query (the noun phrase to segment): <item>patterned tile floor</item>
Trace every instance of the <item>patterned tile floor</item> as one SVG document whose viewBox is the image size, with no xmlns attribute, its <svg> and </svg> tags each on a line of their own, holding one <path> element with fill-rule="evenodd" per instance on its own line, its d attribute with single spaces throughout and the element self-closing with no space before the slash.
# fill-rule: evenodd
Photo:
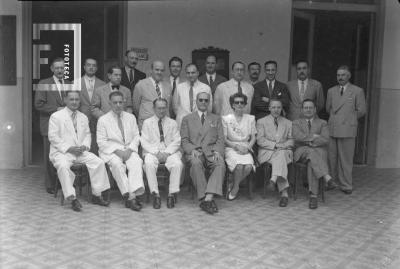
<svg viewBox="0 0 400 269">
<path fill-rule="evenodd" d="M 365 269 L 400 268 L 400 170 L 388 169 L 382 170 L 365 167 L 354 169 L 355 189 L 353 195 L 347 196 L 338 191 L 328 192 L 325 204 L 320 203 L 318 210 L 310 211 L 304 191 L 295 202 L 291 199 L 287 208 L 279 208 L 277 196 L 271 193 L 266 199 L 262 199 L 259 192 L 251 202 L 244 194 L 232 203 L 219 198 L 220 213 L 213 216 L 205 215 L 191 198 L 186 188 L 182 189 L 176 209 L 166 209 L 164 198 L 161 210 L 154 210 L 150 203 L 139 213 L 124 208 L 118 192 L 113 193 L 111 207 L 105 208 L 89 204 L 81 197 L 84 211 L 79 213 L 73 212 L 68 203 L 61 207 L 59 200 L 44 192 L 41 169 L 31 168 L 16 170 L 0 170 L 0 268 L 26 269 L 65 268 L 71 269 L 112 268 L 249 268 L 272 269 L 284 268 L 315 269 L 332 268 Z"/>
</svg>

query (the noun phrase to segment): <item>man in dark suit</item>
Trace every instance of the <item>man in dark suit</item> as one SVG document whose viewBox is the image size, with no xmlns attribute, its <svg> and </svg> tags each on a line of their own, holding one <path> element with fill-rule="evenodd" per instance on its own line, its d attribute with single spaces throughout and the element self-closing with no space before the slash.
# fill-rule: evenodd
<svg viewBox="0 0 400 269">
<path fill-rule="evenodd" d="M 301 60 L 296 63 L 297 79 L 288 82 L 287 85 L 289 91 L 290 97 L 290 104 L 289 108 L 288 119 L 292 120 L 298 119 L 301 115 L 302 101 L 306 99 L 310 99 L 314 101 L 318 113 L 324 108 L 325 100 L 324 93 L 322 87 L 322 85 L 319 81 L 309 78 L 309 66 L 308 62 L 304 60 Z"/>
<path fill-rule="evenodd" d="M 93 117 L 91 111 L 91 106 L 94 90 L 99 87 L 105 85 L 105 82 L 96 77 L 97 67 L 97 61 L 92 58 L 87 58 L 83 67 L 85 74 L 80 79 L 79 77 L 78 85 L 80 85 L 80 92 L 81 90 L 80 99 L 80 105 L 79 110 L 83 113 L 88 117 L 90 130 L 92 136 L 91 145 L 91 152 L 97 154 L 98 149 L 97 146 L 95 134 L 96 134 L 96 118 Z"/>
<path fill-rule="evenodd" d="M 269 107 L 269 103 L 271 99 L 276 99 L 281 100 L 283 108 L 283 113 L 285 117 L 288 112 L 290 101 L 290 96 L 286 84 L 276 80 L 277 66 L 277 61 L 270 60 L 265 62 L 264 67 L 266 75 L 266 79 L 255 84 L 254 87 L 254 93 L 252 105 L 252 114 L 255 115 L 256 120 L 264 117 L 270 114 Z"/>
<path fill-rule="evenodd" d="M 181 131 L 181 143 L 185 154 L 186 160 L 190 161 L 190 175 L 197 190 L 198 199 L 200 200 L 200 208 L 211 215 L 219 211 L 213 199 L 214 195 L 222 195 L 222 185 L 225 173 L 224 150 L 224 138 L 222 122 L 220 117 L 207 111 L 211 97 L 208 93 L 201 92 L 197 94 L 196 103 L 198 110 L 184 117 L 182 122 Z M 207 182 L 203 168 L 210 169 L 210 175 Z"/>
<path fill-rule="evenodd" d="M 329 89 L 327 95 L 326 110 L 330 115 L 328 123 L 330 136 L 329 143 L 329 165 L 333 178 L 338 180 L 340 188 L 345 194 L 352 194 L 352 172 L 355 143 L 355 138 L 357 135 L 358 119 L 366 114 L 366 103 L 364 93 L 362 89 L 350 83 L 351 74 L 348 66 L 340 66 L 337 71 L 337 80 L 339 84 Z"/>
<path fill-rule="evenodd" d="M 212 93 L 213 96 L 218 85 L 228 80 L 226 78 L 216 73 L 217 62 L 217 58 L 213 55 L 209 55 L 206 59 L 205 67 L 206 69 L 206 73 L 205 73 L 199 77 L 199 81 L 206 84 L 210 86 Z"/>
<path fill-rule="evenodd" d="M 50 143 L 48 137 L 48 128 L 50 115 L 61 109 L 65 106 L 63 99 L 66 91 L 71 89 L 71 82 L 64 79 L 64 60 L 61 58 L 57 58 L 52 61 L 50 68 L 53 73 L 53 76 L 39 81 L 35 95 L 34 106 L 40 113 L 40 131 L 43 138 L 44 163 L 45 171 L 45 184 L 47 192 L 54 195 L 55 180 L 55 176 L 52 165 L 49 158 Z"/>
<path fill-rule="evenodd" d="M 139 59 L 137 53 L 132 49 L 126 51 L 125 56 L 125 61 L 126 65 L 122 68 L 121 85 L 125 86 L 127 88 L 131 91 L 131 96 L 133 96 L 133 91 L 135 86 L 137 82 L 145 78 L 146 78 L 146 74 L 142 72 L 135 68 Z"/>
<path fill-rule="evenodd" d="M 260 63 L 256 62 L 251 62 L 248 66 L 249 81 L 253 86 L 260 81 L 259 80 L 259 79 L 261 71 L 261 67 Z"/>
</svg>

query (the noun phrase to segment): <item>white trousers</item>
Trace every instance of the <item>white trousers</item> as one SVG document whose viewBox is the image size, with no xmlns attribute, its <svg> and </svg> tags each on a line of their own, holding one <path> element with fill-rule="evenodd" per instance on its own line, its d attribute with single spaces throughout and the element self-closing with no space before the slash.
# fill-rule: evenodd
<svg viewBox="0 0 400 269">
<path fill-rule="evenodd" d="M 134 193 L 140 195 L 144 193 L 143 172 L 142 168 L 143 162 L 142 160 L 136 152 L 132 152 L 130 157 L 124 164 L 122 159 L 115 154 L 111 158 L 108 163 L 109 167 L 121 193 L 123 195 L 127 193 Z M 127 176 L 126 170 L 128 170 L 128 174 Z"/>
<path fill-rule="evenodd" d="M 74 161 L 85 164 L 87 168 L 89 173 L 92 190 L 93 195 L 97 196 L 101 195 L 101 192 L 110 188 L 109 180 L 104 163 L 101 159 L 92 153 L 87 151 L 84 152 L 84 153 L 77 157 L 69 153 L 65 154 L 59 153 L 54 156 L 51 161 L 52 161 L 54 166 L 57 170 L 58 178 L 59 178 L 64 196 L 66 198 L 72 195 L 76 196 L 75 190 L 73 184 L 75 179 L 75 175 L 70 168 Z"/>
<path fill-rule="evenodd" d="M 180 152 L 176 152 L 168 157 L 166 161 L 165 166 L 170 173 L 169 182 L 170 180 L 169 189 L 170 194 L 179 192 L 181 174 L 183 169 L 183 164 L 180 157 L 182 157 Z M 158 183 L 156 175 L 159 163 L 157 157 L 149 153 L 147 153 L 145 157 L 145 171 L 149 187 L 151 193 L 156 192 L 154 193 L 159 193 L 158 187 Z"/>
<path fill-rule="evenodd" d="M 276 184 L 277 182 L 278 190 L 281 191 L 289 187 L 289 184 L 287 178 L 288 174 L 288 170 L 287 165 L 292 162 L 292 151 L 288 150 L 279 150 L 274 152 L 269 161 L 272 165 L 272 177 L 273 177 L 272 181 L 275 181 Z M 276 182 L 276 177 L 280 177 L 280 181 Z"/>
</svg>

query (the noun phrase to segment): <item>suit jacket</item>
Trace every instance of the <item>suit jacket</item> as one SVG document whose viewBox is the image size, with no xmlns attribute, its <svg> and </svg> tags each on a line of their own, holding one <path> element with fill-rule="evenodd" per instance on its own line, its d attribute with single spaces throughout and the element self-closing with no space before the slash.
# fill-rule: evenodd
<svg viewBox="0 0 400 269">
<path fill-rule="evenodd" d="M 57 154 L 67 154 L 68 149 L 73 146 L 81 146 L 83 145 L 90 148 L 91 142 L 91 136 L 88 119 L 84 114 L 78 111 L 76 116 L 77 124 L 77 133 L 75 131 L 71 115 L 72 112 L 66 107 L 65 108 L 52 114 L 49 120 L 49 125 L 48 136 L 50 143 L 50 149 L 49 158 L 52 162 Z"/>
<path fill-rule="evenodd" d="M 188 159 L 194 149 L 201 148 L 203 152 L 205 157 L 210 161 L 212 161 L 213 153 L 214 151 L 219 152 L 220 156 L 224 156 L 224 137 L 223 128 L 222 124 L 221 117 L 208 112 L 203 126 L 201 123 L 201 119 L 197 111 L 194 112 L 185 116 L 182 121 L 181 130 L 180 129 L 181 135 L 182 147 L 186 157 Z"/>
<path fill-rule="evenodd" d="M 135 88 L 133 95 L 133 110 L 135 114 L 138 119 L 139 128 L 141 128 L 144 120 L 154 115 L 153 105 L 153 101 L 158 97 L 155 87 L 152 82 L 152 78 L 150 77 L 138 82 Z M 169 116 L 172 109 L 172 99 L 171 92 L 172 94 L 172 89 L 169 83 L 164 80 L 160 82 L 162 90 L 162 97 L 167 99 L 169 107 L 168 116 Z"/>
<path fill-rule="evenodd" d="M 292 126 L 293 137 L 295 140 L 296 149 L 294 153 L 294 161 L 296 162 L 300 160 L 300 159 L 310 146 L 307 144 L 312 141 L 313 146 L 311 147 L 315 150 L 319 151 L 321 156 L 327 156 L 327 147 L 329 140 L 329 131 L 328 127 L 327 122 L 315 116 L 311 123 L 311 129 L 309 130 L 307 121 L 304 117 L 293 121 Z M 314 134 L 321 135 L 318 137 L 313 139 Z"/>
<path fill-rule="evenodd" d="M 261 97 L 266 97 L 270 99 L 273 98 L 282 100 L 283 109 L 287 115 L 290 103 L 290 96 L 286 84 L 276 80 L 275 81 L 273 89 L 270 96 L 267 82 L 264 80 L 259 82 L 254 85 L 254 94 L 252 104 L 252 114 L 255 115 L 256 119 L 257 120 L 266 116 L 270 113 L 269 108 L 269 102 L 264 102 Z"/>
<path fill-rule="evenodd" d="M 133 91 L 136 84 L 141 80 L 146 78 L 146 74 L 135 68 L 133 72 L 134 78 L 132 83 L 130 83 L 129 78 L 126 72 L 125 67 L 122 67 L 121 70 L 122 71 L 121 78 L 121 85 L 122 85 L 130 90 L 131 94 L 132 97 L 133 95 Z"/>
<path fill-rule="evenodd" d="M 366 114 L 366 103 L 364 93 L 362 89 L 350 83 L 348 83 L 347 87 L 342 96 L 340 94 L 340 86 L 335 86 L 329 89 L 327 95 L 326 109 L 330 116 L 328 121 L 330 136 L 335 137 L 356 137 L 357 133 L 358 119 Z"/>
<path fill-rule="evenodd" d="M 278 129 L 275 128 L 273 116 L 269 115 L 265 117 L 258 120 L 256 125 L 257 131 L 257 143 L 259 147 L 258 152 L 258 158 L 261 164 L 269 160 L 274 152 L 275 152 L 274 148 L 277 143 L 282 143 L 286 147 L 294 147 L 294 141 L 292 137 L 292 122 L 283 117 L 278 117 Z"/>
<path fill-rule="evenodd" d="M 109 103 L 109 95 L 112 91 L 110 82 L 104 85 L 99 87 L 100 88 L 95 88 L 95 90 L 93 94 L 91 105 L 91 112 L 95 119 L 99 119 L 101 116 L 105 114 L 111 110 L 111 107 Z M 125 111 L 129 108 L 132 109 L 132 101 L 131 94 L 129 89 L 121 85 L 120 86 L 119 91 L 123 94 L 124 98 L 125 105 L 124 109 Z"/>
<path fill-rule="evenodd" d="M 222 83 L 227 81 L 227 79 L 221 75 L 220 75 L 217 73 L 215 77 L 215 79 L 212 84 L 210 84 L 207 77 L 207 73 L 202 74 L 204 75 L 199 76 L 198 80 L 210 86 L 213 97 L 218 85 Z"/>
<path fill-rule="evenodd" d="M 171 154 L 173 154 L 179 151 L 181 143 L 181 139 L 180 135 L 176 121 L 166 116 L 162 121 L 162 128 L 164 136 L 164 142 L 160 142 L 160 133 L 158 125 L 159 118 L 155 115 L 150 118 L 146 119 L 143 124 L 141 132 L 141 143 L 143 150 L 143 155 L 146 155 L 148 153 L 155 155 L 159 152 L 165 152 Z"/>
<path fill-rule="evenodd" d="M 55 82 L 53 77 L 48 77 L 50 78 L 40 80 L 35 94 L 34 107 L 39 111 L 40 115 L 40 131 L 43 137 L 48 135 L 48 129 L 49 119 L 51 114 L 57 111 L 58 107 L 63 107 L 64 103 L 59 93 Z M 71 81 L 64 80 L 64 84 L 68 85 L 72 85 Z M 64 92 L 61 93 L 64 95 Z"/>
<path fill-rule="evenodd" d="M 94 91 L 93 90 L 92 97 L 91 99 L 89 96 L 84 77 L 80 77 L 82 78 L 79 78 L 81 87 L 80 90 L 81 91 L 80 96 L 80 106 L 79 111 L 83 113 L 88 117 L 89 121 L 89 125 L 91 132 L 96 132 L 95 127 L 96 119 L 92 117 L 91 108 L 91 103 L 93 99 L 94 95 Z M 94 89 L 98 88 L 106 84 L 105 82 L 96 77 L 95 78 Z"/>
<path fill-rule="evenodd" d="M 288 119 L 293 120 L 300 118 L 301 116 L 302 101 L 300 98 L 298 82 L 297 79 L 291 81 L 287 83 L 287 85 L 290 95 L 290 103 L 289 110 Z M 310 99 L 314 100 L 317 109 L 317 113 L 324 108 L 325 100 L 321 82 L 309 78 L 308 81 L 307 86 L 305 90 L 304 99 Z"/>
<path fill-rule="evenodd" d="M 135 152 L 138 152 L 138 148 L 140 140 L 139 130 L 137 125 L 135 116 L 132 114 L 123 111 L 122 114 L 122 119 L 121 117 L 124 133 L 124 140 L 121 132 L 118 126 L 118 121 L 116 115 L 113 111 L 109 111 L 109 112 L 99 118 L 97 125 L 97 143 L 99 147 L 99 155 L 106 163 L 112 158 L 114 150 L 124 150 L 129 148 Z"/>
</svg>

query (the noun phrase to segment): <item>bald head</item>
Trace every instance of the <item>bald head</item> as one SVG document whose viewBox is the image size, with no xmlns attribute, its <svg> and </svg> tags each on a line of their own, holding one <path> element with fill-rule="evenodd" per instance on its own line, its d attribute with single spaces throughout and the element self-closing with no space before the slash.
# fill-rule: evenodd
<svg viewBox="0 0 400 269">
<path fill-rule="evenodd" d="M 158 82 L 162 80 L 163 78 L 164 68 L 165 70 L 163 62 L 157 60 L 153 62 L 152 61 L 151 68 L 151 75 L 156 82 Z"/>
</svg>

